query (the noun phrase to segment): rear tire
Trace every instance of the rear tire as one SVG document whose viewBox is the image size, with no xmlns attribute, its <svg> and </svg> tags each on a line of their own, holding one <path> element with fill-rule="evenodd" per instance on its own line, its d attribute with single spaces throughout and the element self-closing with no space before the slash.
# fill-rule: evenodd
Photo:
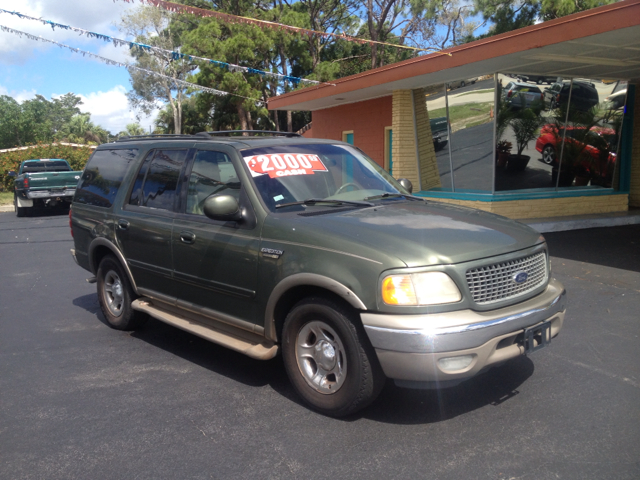
<svg viewBox="0 0 640 480">
<path fill-rule="evenodd" d="M 282 338 L 282 348 L 284 365 L 291 382 L 302 399 L 314 409 L 329 416 L 339 417 L 351 414 L 367 406 L 377 397 L 386 381 L 374 350 L 370 343 L 362 326 L 352 313 L 348 309 L 329 299 L 318 297 L 312 297 L 299 302 L 289 313 L 284 324 Z"/>
<path fill-rule="evenodd" d="M 18 202 L 17 195 L 14 194 L 14 208 L 17 217 L 23 217 L 27 216 L 28 212 L 28 208 L 26 207 L 20 207 L 18 206 Z"/>
<path fill-rule="evenodd" d="M 131 304 L 137 297 L 134 292 L 127 276 L 119 261 L 112 255 L 107 255 L 101 261 L 97 273 L 97 289 L 100 306 L 103 314 L 108 323 L 112 328 L 120 330 L 134 330 L 142 326 L 148 319 L 147 315 L 132 308 Z"/>
</svg>

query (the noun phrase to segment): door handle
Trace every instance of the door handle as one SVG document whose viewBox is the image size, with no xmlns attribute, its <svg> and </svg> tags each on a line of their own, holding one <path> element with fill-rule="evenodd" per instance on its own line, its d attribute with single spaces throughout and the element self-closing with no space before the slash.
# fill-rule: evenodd
<svg viewBox="0 0 640 480">
<path fill-rule="evenodd" d="M 130 224 L 130 222 L 126 220 L 122 219 L 118 220 L 118 228 L 121 230 L 126 230 L 129 228 Z"/>
<path fill-rule="evenodd" d="M 180 238 L 183 243 L 188 244 L 193 244 L 197 236 L 193 233 L 188 231 L 184 231 L 180 233 Z"/>
</svg>

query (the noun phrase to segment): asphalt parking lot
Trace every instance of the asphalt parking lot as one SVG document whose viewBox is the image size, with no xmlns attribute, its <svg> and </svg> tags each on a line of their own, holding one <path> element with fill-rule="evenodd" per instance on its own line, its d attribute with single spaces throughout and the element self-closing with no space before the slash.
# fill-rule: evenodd
<svg viewBox="0 0 640 480">
<path fill-rule="evenodd" d="M 376 403 L 354 416 L 338 420 L 324 417 L 305 408 L 290 387 L 280 360 L 259 363 L 154 320 L 134 334 L 109 329 L 99 312 L 95 286 L 84 282 L 89 274 L 75 265 L 68 251 L 72 246 L 66 214 L 18 218 L 12 213 L 0 213 L 0 381 L 0 479 L 125 479 L 324 478 L 527 479 L 640 479 L 640 225 L 548 233 L 553 273 L 566 285 L 570 303 L 563 332 L 547 349 L 519 358 L 456 387 L 439 391 L 404 390 L 388 383 Z"/>
</svg>

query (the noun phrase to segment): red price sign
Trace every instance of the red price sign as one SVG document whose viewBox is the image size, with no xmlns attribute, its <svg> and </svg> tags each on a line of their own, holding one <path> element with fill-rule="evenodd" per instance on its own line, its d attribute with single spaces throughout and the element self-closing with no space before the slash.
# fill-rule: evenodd
<svg viewBox="0 0 640 480">
<path fill-rule="evenodd" d="M 268 174 L 270 178 L 294 175 L 310 175 L 317 171 L 327 171 L 327 169 L 317 155 L 309 154 L 303 154 L 287 153 L 285 154 L 273 154 L 257 155 L 245 157 L 245 160 L 254 177 L 265 174 Z"/>
</svg>

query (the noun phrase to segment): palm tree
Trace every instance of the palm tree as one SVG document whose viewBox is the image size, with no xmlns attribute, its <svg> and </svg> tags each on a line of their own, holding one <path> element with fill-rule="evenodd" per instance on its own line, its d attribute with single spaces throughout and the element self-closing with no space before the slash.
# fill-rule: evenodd
<svg viewBox="0 0 640 480">
<path fill-rule="evenodd" d="M 94 124 L 90 119 L 90 114 L 86 113 L 82 114 L 74 115 L 67 124 L 65 124 L 56 136 L 58 140 L 65 141 L 72 143 L 80 143 L 97 144 L 106 142 L 109 134 L 102 128 Z"/>
</svg>

